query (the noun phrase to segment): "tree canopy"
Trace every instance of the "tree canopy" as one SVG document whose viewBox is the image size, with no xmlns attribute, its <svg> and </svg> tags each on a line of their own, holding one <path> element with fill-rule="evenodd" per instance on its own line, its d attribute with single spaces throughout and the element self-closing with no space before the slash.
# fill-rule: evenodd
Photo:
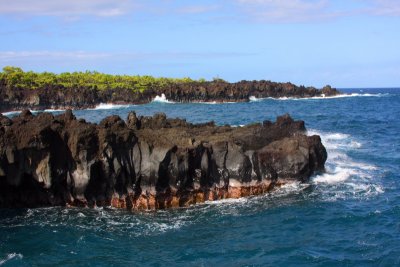
<svg viewBox="0 0 400 267">
<path fill-rule="evenodd" d="M 39 73 L 31 71 L 25 72 L 20 68 L 11 66 L 5 66 L 0 74 L 0 78 L 7 87 L 18 88 L 25 88 L 34 90 L 39 88 L 60 87 L 64 87 L 68 88 L 73 87 L 85 87 L 99 90 L 114 89 L 129 89 L 142 92 L 150 88 L 154 88 L 155 89 L 164 87 L 170 84 L 183 83 L 202 83 L 207 81 L 202 78 L 198 80 L 194 80 L 188 77 L 180 78 L 173 78 L 133 75 L 116 75 L 106 74 L 94 71 L 76 72 L 65 72 L 58 74 L 50 72 L 43 72 Z"/>
</svg>

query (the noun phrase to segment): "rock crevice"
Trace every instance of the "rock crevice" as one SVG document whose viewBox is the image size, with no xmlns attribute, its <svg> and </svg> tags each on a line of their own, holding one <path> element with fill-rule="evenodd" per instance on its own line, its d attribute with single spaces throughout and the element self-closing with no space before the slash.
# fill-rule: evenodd
<svg viewBox="0 0 400 267">
<path fill-rule="evenodd" d="M 23 112 L 12 120 L 0 115 L 0 207 L 32 207 L 62 205 L 81 206 L 111 206 L 135 210 L 146 209 L 159 209 L 186 206 L 205 201 L 262 194 L 281 184 L 292 181 L 307 181 L 312 174 L 323 171 L 327 154 L 319 136 L 305 136 L 304 121 L 294 121 L 288 114 L 277 118 L 276 122 L 267 121 L 242 127 L 216 126 L 213 122 L 201 124 L 192 124 L 180 119 L 169 119 L 163 114 L 156 114 L 152 117 L 138 117 L 134 112 L 130 112 L 126 121 L 117 116 L 111 116 L 104 119 L 98 124 L 93 124 L 77 118 L 68 110 L 63 114 L 55 116 L 45 112 L 34 117 L 28 110 Z"/>
<path fill-rule="evenodd" d="M 27 87 L 19 87 L 8 85 L 5 81 L 0 79 L 0 112 L 26 109 L 27 108 L 36 110 L 55 109 L 83 109 L 92 108 L 102 103 L 125 104 L 142 104 L 151 102 L 157 96 L 165 95 L 167 99 L 176 102 L 243 102 L 248 101 L 252 97 L 263 98 L 270 97 L 274 98 L 289 97 L 299 98 L 329 96 L 334 96 L 341 93 L 337 90 L 329 86 L 318 89 L 311 87 L 297 86 L 291 83 L 280 83 L 262 80 L 258 81 L 243 81 L 231 83 L 220 81 L 181 83 L 171 83 L 167 84 L 162 87 L 149 87 L 143 91 L 137 91 L 128 88 L 97 90 L 90 86 L 79 86 L 65 87 L 61 85 L 49 85 L 41 87 L 35 89 Z"/>
</svg>

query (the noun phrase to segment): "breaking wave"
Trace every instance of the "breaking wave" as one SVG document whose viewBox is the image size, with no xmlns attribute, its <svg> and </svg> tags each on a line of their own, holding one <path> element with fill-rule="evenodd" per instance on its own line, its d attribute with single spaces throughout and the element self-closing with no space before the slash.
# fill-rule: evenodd
<svg viewBox="0 0 400 267">
<path fill-rule="evenodd" d="M 66 110 L 64 109 L 60 109 L 52 108 L 50 109 L 45 109 L 44 112 L 62 112 Z M 30 111 L 33 113 L 34 113 L 39 111 Z"/>
<path fill-rule="evenodd" d="M 0 258 L 0 266 L 3 265 L 8 262 L 15 260 L 19 260 L 23 258 L 23 255 L 19 253 L 11 253 L 9 254 L 3 259 Z"/>
<path fill-rule="evenodd" d="M 122 105 L 107 103 L 100 103 L 100 104 L 96 106 L 93 110 L 103 110 L 116 109 L 125 108 L 133 105 Z"/>
<path fill-rule="evenodd" d="M 256 102 L 261 101 L 266 98 L 258 98 L 254 96 L 250 96 L 249 99 L 250 102 Z"/>
<path fill-rule="evenodd" d="M 278 98 L 270 97 L 262 98 L 258 98 L 254 96 L 250 96 L 249 99 L 250 102 L 257 102 L 265 100 L 297 100 L 295 101 L 304 100 L 310 100 L 331 99 L 343 98 L 358 97 L 381 97 L 388 96 L 391 94 L 385 93 L 378 93 L 374 94 L 368 93 L 352 93 L 350 94 L 342 94 L 334 96 L 324 96 L 326 95 L 311 97 L 300 98 L 294 97 L 282 97 Z"/>
<path fill-rule="evenodd" d="M 176 103 L 167 99 L 164 93 L 162 94 L 160 95 L 162 96 L 158 96 L 158 95 L 154 98 L 152 102 L 168 103 Z"/>
<path fill-rule="evenodd" d="M 215 105 L 230 104 L 234 104 L 239 103 L 241 102 L 227 101 L 192 101 L 189 103 L 194 104 L 198 104 Z"/>
<path fill-rule="evenodd" d="M 3 115 L 8 117 L 12 117 L 17 115 L 21 113 L 21 111 L 8 111 L 10 112 L 6 112 L 0 113 Z"/>
<path fill-rule="evenodd" d="M 350 197 L 361 198 L 368 198 L 383 193 L 384 189 L 377 178 L 379 176 L 377 167 L 368 163 L 354 160 L 347 153 L 362 148 L 363 144 L 348 134 L 341 133 L 321 132 L 312 130 L 307 132 L 311 135 L 316 134 L 321 136 L 322 142 L 326 148 L 328 153 L 328 158 L 326 164 L 326 172 L 322 174 L 312 177 L 311 182 L 315 187 L 317 195 L 319 193 L 324 200 L 334 201 L 340 199 L 346 199 Z"/>
</svg>

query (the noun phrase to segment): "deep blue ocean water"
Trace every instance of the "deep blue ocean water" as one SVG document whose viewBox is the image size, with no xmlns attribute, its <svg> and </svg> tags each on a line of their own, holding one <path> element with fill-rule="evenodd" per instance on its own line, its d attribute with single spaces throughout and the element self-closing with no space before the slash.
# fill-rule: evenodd
<svg viewBox="0 0 400 267">
<path fill-rule="evenodd" d="M 157 102 L 135 106 L 102 106 L 95 110 L 75 111 L 76 115 L 89 121 L 97 122 L 108 115 L 117 114 L 125 119 L 129 111 L 134 110 L 140 115 L 150 115 L 156 112 L 165 112 L 168 116 L 185 118 L 192 122 L 203 122 L 213 120 L 219 124 L 241 125 L 266 120 L 275 120 L 276 116 L 286 113 L 305 121 L 310 134 L 320 134 L 328 151 L 327 174 L 313 177 L 309 183 L 288 185 L 278 191 L 263 196 L 207 203 L 187 208 L 153 212 L 130 212 L 108 208 L 51 208 L 8 210 L 0 210 L 0 266 L 223 266 L 400 266 L 400 89 L 343 90 L 354 95 L 340 98 L 295 100 L 291 99 L 261 99 L 247 103 L 203 104 L 188 104 Z"/>
</svg>

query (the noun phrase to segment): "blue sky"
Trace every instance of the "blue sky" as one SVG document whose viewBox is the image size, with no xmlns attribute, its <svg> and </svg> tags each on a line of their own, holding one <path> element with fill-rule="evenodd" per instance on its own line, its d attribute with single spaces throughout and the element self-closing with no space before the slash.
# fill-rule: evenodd
<svg viewBox="0 0 400 267">
<path fill-rule="evenodd" d="M 216 0 L 212 1 L 166 0 L 16 0 L 0 0 L 0 68 L 9 65 L 18 66 L 26 70 L 57 72 L 95 70 L 108 73 L 151 75 L 156 76 L 206 78 L 218 77 L 231 81 L 264 79 L 283 82 L 289 81 L 301 85 L 322 87 L 327 84 L 340 88 L 353 87 L 383 87 L 400 86 L 400 0 Z"/>
</svg>

